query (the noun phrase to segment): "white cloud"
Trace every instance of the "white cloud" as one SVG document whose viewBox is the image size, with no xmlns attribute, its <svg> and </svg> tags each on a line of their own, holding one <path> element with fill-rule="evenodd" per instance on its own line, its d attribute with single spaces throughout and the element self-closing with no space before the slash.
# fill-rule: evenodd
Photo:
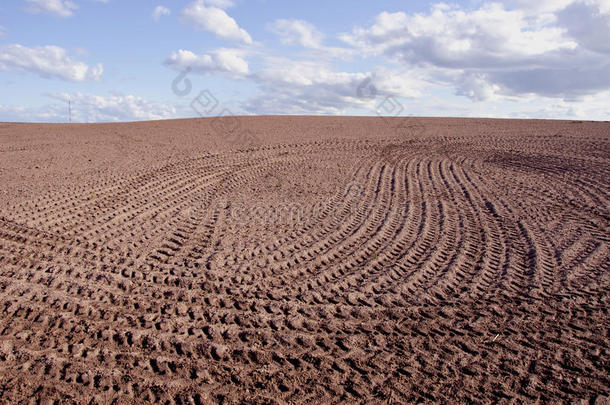
<svg viewBox="0 0 610 405">
<path fill-rule="evenodd" d="M 509 95 L 526 95 L 530 94 L 548 97 L 561 98 L 568 100 L 576 100 L 587 95 L 591 95 L 610 88 L 610 61 L 599 63 L 593 58 L 588 61 L 574 54 L 573 59 L 583 65 L 561 66 L 548 66 L 532 69 L 518 69 L 507 71 L 491 72 L 487 74 L 491 82 L 503 86 L 503 93 Z M 567 54 L 565 58 L 571 58 Z"/>
<path fill-rule="evenodd" d="M 429 13 L 414 14 L 381 12 L 371 27 L 354 29 L 351 33 L 342 35 L 341 39 L 367 55 L 383 56 L 396 63 L 424 67 L 428 70 L 430 78 L 441 77 L 444 83 L 453 87 L 456 93 L 478 101 L 491 99 L 498 96 L 514 96 L 534 94 L 550 97 L 572 99 L 610 88 L 610 60 L 591 51 L 602 53 L 610 51 L 607 39 L 610 35 L 608 15 L 602 13 L 608 0 L 549 0 L 527 3 L 517 0 L 505 0 L 516 8 L 509 8 L 501 3 L 485 3 L 480 8 L 469 10 L 443 4 L 434 5 Z M 535 16 L 532 7 L 537 11 L 547 13 L 546 17 Z"/>
<path fill-rule="evenodd" d="M 610 105 L 610 93 L 606 92 L 602 92 L 595 96 L 587 96 L 583 100 L 576 102 L 567 102 L 562 100 L 550 99 L 541 99 L 537 98 L 529 100 L 525 100 L 514 110 L 505 115 L 510 118 L 531 118 L 564 119 L 597 120 L 601 121 L 610 119 L 609 111 L 607 106 Z"/>
<path fill-rule="evenodd" d="M 492 3 L 470 12 L 444 5 L 436 5 L 429 15 L 419 14 L 411 15 L 401 12 L 392 13 L 384 12 L 378 15 L 374 25 L 368 29 L 358 28 L 353 33 L 341 36 L 345 41 L 373 53 L 385 53 L 413 63 L 428 62 L 444 67 L 465 66 L 506 66 L 506 63 L 516 64 L 549 52 L 574 49 L 578 44 L 563 35 L 563 30 L 557 27 L 529 27 L 522 12 L 505 10 L 499 3 Z"/>
<path fill-rule="evenodd" d="M 43 46 L 32 48 L 25 47 L 18 44 L 0 46 L 0 69 L 10 71 L 26 71 L 35 73 L 46 78 L 54 77 L 69 81 L 79 82 L 88 81 L 95 81 L 99 80 L 103 72 L 103 66 L 99 64 L 95 66 L 89 66 L 83 62 L 75 61 L 69 57 L 65 49 L 57 46 Z"/>
<path fill-rule="evenodd" d="M 585 4 L 594 5 L 598 7 L 599 13 L 606 15 L 610 14 L 610 2 L 606 0 L 584 0 Z"/>
<path fill-rule="evenodd" d="M 323 35 L 313 25 L 305 21 L 300 20 L 278 19 L 269 25 L 269 29 L 281 38 L 282 43 L 287 44 L 296 44 L 308 48 L 320 48 Z"/>
<path fill-rule="evenodd" d="M 175 117 L 177 111 L 175 107 L 171 105 L 153 102 L 143 98 L 131 95 L 116 94 L 108 97 L 77 93 L 73 94 L 61 93 L 51 95 L 52 98 L 62 101 L 61 107 L 69 100 L 71 101 L 73 122 L 97 122 L 120 121 L 130 121 L 149 120 L 166 119 Z"/>
<path fill-rule="evenodd" d="M 170 15 L 171 13 L 170 9 L 167 8 L 163 6 L 160 5 L 154 8 L 152 15 L 154 20 L 158 22 L 162 15 Z"/>
<path fill-rule="evenodd" d="M 428 78 L 427 71 L 417 68 L 396 70 L 380 67 L 372 76 L 372 83 L 375 87 L 379 96 L 391 96 L 407 98 L 416 98 L 422 96 L 424 87 Z"/>
<path fill-rule="evenodd" d="M 231 17 L 222 9 L 212 4 L 219 4 L 219 1 L 207 2 L 200 0 L 196 0 L 187 6 L 182 12 L 182 20 L 198 29 L 204 30 L 212 33 L 222 39 L 249 44 L 253 42 L 246 30 L 240 28 L 236 21 Z M 207 6 L 208 3 L 212 5 Z M 222 2 L 224 5 L 226 2 Z"/>
<path fill-rule="evenodd" d="M 335 71 L 323 63 L 312 61 L 293 61 L 282 58 L 267 58 L 265 68 L 251 75 L 261 88 L 261 93 L 244 103 L 243 108 L 250 113 L 265 114 L 288 113 L 293 114 L 341 114 L 352 108 L 363 108 L 372 113 L 379 98 L 390 96 L 403 97 L 413 97 L 421 94 L 419 90 L 420 84 L 416 74 L 412 72 L 401 72 L 384 69 L 377 74 L 355 72 L 357 73 Z"/>
<path fill-rule="evenodd" d="M 483 74 L 465 74 L 457 83 L 456 94 L 465 96 L 475 101 L 483 101 L 493 99 L 498 92 L 499 94 L 500 88 L 498 85 L 490 83 L 487 77 Z"/>
<path fill-rule="evenodd" d="M 421 94 L 420 74 L 415 74 L 411 71 L 399 72 L 385 69 L 381 69 L 379 74 L 334 71 L 329 65 L 319 61 L 300 60 L 296 61 L 280 57 L 263 57 L 265 67 L 250 74 L 248 63 L 243 57 L 244 51 L 236 49 L 218 49 L 209 53 L 199 55 L 187 50 L 180 50 L 174 53 L 165 61 L 166 65 L 181 71 L 189 70 L 195 73 L 212 74 L 225 73 L 236 79 L 250 79 L 260 86 L 260 93 L 243 103 L 242 109 L 248 113 L 266 114 L 272 113 L 327 114 L 339 114 L 352 107 L 364 107 L 370 111 L 374 109 L 375 101 L 367 97 L 367 90 L 360 92 L 358 88 L 364 86 L 363 82 L 370 77 L 370 85 L 374 87 L 375 95 L 384 96 L 414 97 Z"/>
<path fill-rule="evenodd" d="M 306 21 L 290 19 L 279 19 L 267 25 L 267 29 L 277 35 L 283 44 L 301 46 L 307 50 L 309 59 L 330 60 L 336 58 L 347 60 L 354 56 L 353 50 L 343 47 L 332 47 L 323 45 L 322 43 L 324 36 L 314 25 Z"/>
<path fill-rule="evenodd" d="M 351 86 L 356 82 L 365 79 L 368 75 L 365 73 L 357 73 L 335 72 L 323 65 L 316 62 L 306 61 L 295 61 L 279 58 L 268 58 L 267 67 L 256 74 L 257 78 L 265 82 L 278 82 L 291 85 L 307 86 L 319 84 L 340 85 L 346 85 L 350 90 L 346 91 L 352 93 L 355 86 Z"/>
<path fill-rule="evenodd" d="M 6 28 L 0 25 L 0 37 L 5 35 L 6 33 Z"/>
<path fill-rule="evenodd" d="M 610 53 L 610 1 L 594 0 L 577 1 L 558 13 L 558 24 L 567 29 L 567 33 L 581 45 L 586 48 L 597 52 Z"/>
<path fill-rule="evenodd" d="M 287 113 L 292 114 L 341 114 L 351 105 L 358 102 L 356 91 L 358 84 L 366 78 L 366 74 L 334 72 L 327 67 L 314 62 L 301 62 L 286 60 L 282 58 L 268 58 L 267 67 L 253 76 L 261 88 L 261 93 L 244 103 L 243 107 L 246 111 L 261 114 Z"/>
<path fill-rule="evenodd" d="M 71 94 L 62 93 L 49 95 L 55 101 L 39 108 L 5 105 L 0 105 L 0 121 L 47 122 L 68 122 L 68 115 L 67 102 L 71 101 L 72 122 L 111 122 L 168 119 L 183 116 L 174 105 L 154 102 L 140 97 L 118 94 L 106 97 L 79 93 Z"/>
<path fill-rule="evenodd" d="M 30 5 L 27 8 L 28 11 L 34 13 L 47 13 L 55 15 L 59 17 L 70 17 L 74 14 L 73 12 L 77 7 L 75 3 L 69 0 L 24 0 Z"/>
<path fill-rule="evenodd" d="M 165 64 L 178 70 L 185 70 L 189 68 L 196 72 L 203 73 L 228 73 L 237 76 L 247 75 L 249 70 L 248 63 L 243 57 L 243 51 L 232 49 L 223 48 L 212 51 L 208 54 L 203 54 L 199 55 L 187 50 L 179 50 L 173 53 L 165 62 Z"/>
</svg>

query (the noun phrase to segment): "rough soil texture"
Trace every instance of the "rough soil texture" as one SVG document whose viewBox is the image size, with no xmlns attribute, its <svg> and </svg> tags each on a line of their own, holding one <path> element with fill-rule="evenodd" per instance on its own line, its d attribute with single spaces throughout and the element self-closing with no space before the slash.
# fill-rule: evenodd
<svg viewBox="0 0 610 405">
<path fill-rule="evenodd" d="M 466 403 L 568 403 L 607 404 L 610 393 L 610 240 L 610 124 L 597 122 L 437 119 L 249 117 L 230 122 L 209 119 L 119 124 L 71 125 L 0 124 L 0 402 L 5 403 L 176 403 Z"/>
</svg>

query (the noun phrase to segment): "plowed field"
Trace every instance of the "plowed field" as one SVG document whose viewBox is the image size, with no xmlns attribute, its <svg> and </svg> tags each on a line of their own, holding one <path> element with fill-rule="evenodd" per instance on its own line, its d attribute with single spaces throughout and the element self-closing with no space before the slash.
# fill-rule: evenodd
<svg viewBox="0 0 610 405">
<path fill-rule="evenodd" d="M 64 125 L 0 124 L 0 400 L 4 403 L 177 403 L 448 403 L 548 403 L 569 402 L 606 404 L 610 395 L 610 124 L 597 122 L 440 119 L 245 117 L 232 126 L 214 119 L 116 124 Z"/>
</svg>

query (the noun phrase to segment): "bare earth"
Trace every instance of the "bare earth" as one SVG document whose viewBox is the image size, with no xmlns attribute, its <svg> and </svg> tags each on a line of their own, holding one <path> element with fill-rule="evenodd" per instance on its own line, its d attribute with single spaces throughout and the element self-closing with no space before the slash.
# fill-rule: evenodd
<svg viewBox="0 0 610 405">
<path fill-rule="evenodd" d="M 209 119 L 117 124 L 40 125 L 0 123 L 0 403 L 145 403 L 394 403 L 431 402 L 454 403 L 568 403 L 607 404 L 610 393 L 610 123 L 595 122 L 491 120 L 287 117 L 244 117 L 231 122 Z"/>
</svg>

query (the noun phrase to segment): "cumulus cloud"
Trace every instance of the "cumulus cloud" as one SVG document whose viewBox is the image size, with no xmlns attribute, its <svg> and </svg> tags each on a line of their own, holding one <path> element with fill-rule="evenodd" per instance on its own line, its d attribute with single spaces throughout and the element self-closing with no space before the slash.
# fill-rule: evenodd
<svg viewBox="0 0 610 405">
<path fill-rule="evenodd" d="M 575 48 L 577 43 L 565 36 L 559 27 L 529 27 L 521 12 L 505 10 L 499 3 L 492 3 L 474 11 L 469 12 L 442 4 L 435 6 L 429 15 L 417 14 L 411 15 L 401 12 L 392 13 L 384 12 L 378 15 L 373 26 L 369 28 L 358 28 L 351 34 L 343 35 L 342 39 L 352 45 L 366 50 L 371 53 L 382 53 L 410 63 L 429 63 L 444 67 L 493 67 L 526 62 L 546 53 Z"/>
<path fill-rule="evenodd" d="M 60 17 L 71 17 L 74 13 L 74 11 L 77 7 L 75 3 L 69 0 L 25 0 L 29 5 L 27 8 L 28 11 L 34 13 L 46 13 L 54 15 Z"/>
<path fill-rule="evenodd" d="M 591 52 L 608 52 L 609 21 L 604 9 L 605 0 L 547 0 L 529 3 L 529 8 L 520 0 L 507 0 L 503 3 L 487 3 L 474 10 L 466 10 L 459 7 L 440 4 L 434 5 L 429 13 L 412 14 L 383 12 L 377 16 L 372 26 L 355 28 L 351 33 L 341 35 L 341 39 L 367 55 L 383 56 L 397 63 L 428 68 L 431 77 L 437 75 L 450 79 L 456 93 L 478 101 L 488 100 L 498 95 L 515 96 L 522 94 L 533 94 L 567 99 L 576 98 L 610 88 L 610 66 L 608 60 Z M 532 9 L 550 14 L 542 20 L 534 15 Z"/>
<path fill-rule="evenodd" d="M 236 49 L 221 48 L 213 51 L 207 54 L 196 54 L 188 50 L 179 50 L 173 53 L 165 62 L 166 65 L 179 70 L 185 70 L 189 68 L 195 72 L 204 73 L 228 73 L 237 76 L 243 76 L 248 74 L 249 70 L 248 63 L 243 56 L 243 51 Z"/>
<path fill-rule="evenodd" d="M 163 6 L 160 5 L 154 8 L 152 15 L 154 20 L 158 22 L 162 15 L 170 15 L 171 11 L 167 8 Z"/>
<path fill-rule="evenodd" d="M 196 0 L 188 5 L 182 12 L 182 21 L 198 29 L 210 32 L 218 37 L 226 40 L 251 44 L 252 39 L 246 30 L 240 27 L 235 20 L 231 17 L 221 8 L 218 5 L 225 7 L 231 4 L 228 2 L 216 0 L 210 1 Z"/>
<path fill-rule="evenodd" d="M 383 70 L 377 74 L 366 72 L 346 72 L 336 71 L 322 63 L 314 61 L 293 61 L 282 58 L 267 58 L 265 68 L 251 75 L 252 79 L 258 83 L 261 89 L 260 94 L 245 102 L 242 107 L 248 112 L 260 114 L 288 113 L 293 114 L 343 114 L 350 108 L 364 108 L 373 113 L 376 104 L 383 96 L 410 97 L 420 95 L 418 79 L 413 73 Z"/>
<path fill-rule="evenodd" d="M 32 48 L 25 47 L 18 44 L 12 44 L 10 45 L 0 46 L 0 69 L 10 71 L 25 71 L 35 73 L 42 77 L 49 78 L 58 78 L 64 80 L 78 82 L 99 80 L 103 72 L 103 67 L 101 63 L 94 66 L 88 66 L 85 62 L 76 61 L 69 57 L 66 50 L 57 46 L 43 46 Z"/>
<path fill-rule="evenodd" d="M 111 122 L 168 119 L 183 115 L 176 106 L 170 104 L 154 102 L 143 98 L 130 95 L 115 94 L 110 96 L 102 96 L 78 93 L 70 94 L 62 93 L 48 95 L 54 101 L 41 107 L 29 107 L 5 105 L 0 105 L 0 121 L 45 122 L 68 122 L 68 115 L 67 102 L 71 101 L 72 122 Z"/>
<path fill-rule="evenodd" d="M 328 67 L 315 62 L 307 61 L 296 61 L 280 58 L 268 58 L 267 63 L 267 67 L 256 73 L 253 77 L 259 81 L 265 83 L 280 83 L 285 85 L 308 86 L 326 84 L 332 86 L 337 86 L 343 88 L 342 93 L 354 95 L 355 84 L 367 77 L 367 73 L 357 73 L 337 72 L 333 71 Z"/>
<path fill-rule="evenodd" d="M 586 0 L 573 3 L 558 13 L 558 25 L 567 29 L 568 34 L 578 42 L 583 47 L 593 51 L 605 53 L 610 53 L 610 20 L 610 1 L 594 0 Z"/>
<path fill-rule="evenodd" d="M 166 119 L 175 117 L 177 111 L 175 107 L 171 105 L 153 102 L 141 97 L 130 95 L 115 94 L 107 97 L 88 94 L 77 93 L 73 94 L 62 93 L 50 94 L 52 98 L 64 102 L 60 105 L 64 105 L 70 99 L 72 107 L 73 121 L 78 122 L 101 122 L 151 120 Z"/>
<path fill-rule="evenodd" d="M 267 67 L 253 76 L 261 88 L 261 93 L 244 103 L 243 108 L 247 111 L 259 114 L 271 114 L 280 112 L 292 114 L 340 114 L 351 105 L 359 101 L 356 96 L 356 89 L 359 83 L 366 78 L 366 74 L 334 72 L 329 69 L 314 62 L 297 62 L 276 58 L 269 58 Z"/>
<path fill-rule="evenodd" d="M 295 45 L 300 45 L 307 48 L 320 48 L 323 35 L 313 25 L 305 21 L 300 20 L 278 19 L 269 25 L 269 29 L 281 38 L 282 43 Z"/>
<path fill-rule="evenodd" d="M 354 54 L 353 50 L 343 47 L 335 47 L 327 46 L 323 44 L 324 35 L 312 24 L 304 20 L 288 19 L 278 19 L 267 25 L 267 30 L 277 35 L 280 39 L 281 43 L 288 45 L 295 45 L 300 46 L 306 49 L 310 58 L 328 60 L 335 58 L 340 58 L 346 60 L 351 58 Z"/>
<path fill-rule="evenodd" d="M 456 83 L 456 94 L 459 95 L 465 96 L 475 101 L 483 101 L 492 99 L 500 91 L 500 87 L 498 85 L 490 83 L 485 74 L 475 74 L 464 74 Z"/>
<path fill-rule="evenodd" d="M 586 95 L 591 95 L 610 88 L 610 61 L 598 66 L 594 64 L 590 65 L 576 66 L 569 68 L 555 67 L 551 66 L 537 69 L 525 69 L 496 72 L 488 74 L 491 81 L 505 87 L 504 93 L 510 95 L 531 94 L 554 98 L 562 98 L 568 100 L 576 100 Z"/>
</svg>

